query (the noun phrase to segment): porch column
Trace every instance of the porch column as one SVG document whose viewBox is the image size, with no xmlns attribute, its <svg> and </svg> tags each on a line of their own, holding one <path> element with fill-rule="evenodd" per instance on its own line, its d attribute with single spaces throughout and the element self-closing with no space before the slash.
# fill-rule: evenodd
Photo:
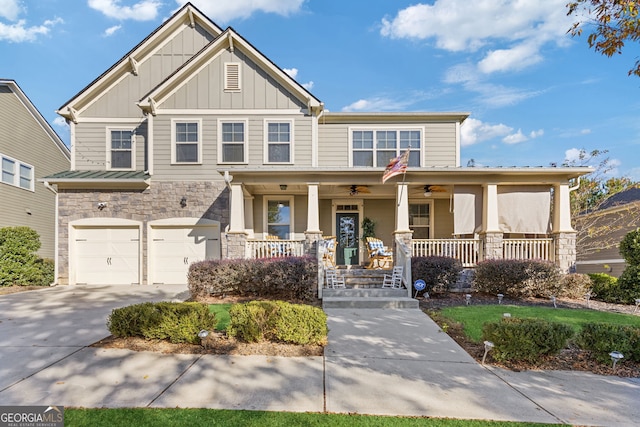
<svg viewBox="0 0 640 427">
<path fill-rule="evenodd" d="M 396 217 L 396 226 L 395 233 L 402 233 L 411 232 L 409 225 L 408 185 L 403 183 L 397 184 Z"/>
<path fill-rule="evenodd" d="M 497 197 L 497 184 L 485 184 L 483 187 L 483 203 L 482 230 L 480 234 L 483 241 L 483 253 L 485 259 L 499 259 L 503 257 L 503 234 L 499 226 L 498 198 Z"/>
<path fill-rule="evenodd" d="M 552 230 L 552 235 L 554 247 L 555 262 L 563 273 L 567 273 L 572 272 L 575 266 L 576 258 L 576 233 L 571 224 L 570 199 L 569 183 L 554 184 L 554 206 Z"/>
<path fill-rule="evenodd" d="M 245 205 L 242 183 L 234 183 L 230 185 L 230 212 L 229 227 L 226 233 L 225 245 L 226 243 L 225 254 L 225 258 L 245 258 L 245 251 L 247 235 L 245 229 L 245 213 L 244 209 Z"/>
<path fill-rule="evenodd" d="M 322 232 L 319 227 L 319 183 L 308 183 L 307 229 L 305 232 L 305 254 L 318 257 L 317 242 L 322 239 Z"/>
</svg>

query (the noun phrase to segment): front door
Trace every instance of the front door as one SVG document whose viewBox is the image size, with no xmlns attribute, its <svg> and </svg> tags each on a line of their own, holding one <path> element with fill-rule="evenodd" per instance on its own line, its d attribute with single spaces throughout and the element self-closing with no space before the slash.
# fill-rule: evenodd
<svg viewBox="0 0 640 427">
<path fill-rule="evenodd" d="M 336 235 L 337 239 L 336 254 L 336 265 L 359 265 L 359 213 L 336 213 Z"/>
</svg>

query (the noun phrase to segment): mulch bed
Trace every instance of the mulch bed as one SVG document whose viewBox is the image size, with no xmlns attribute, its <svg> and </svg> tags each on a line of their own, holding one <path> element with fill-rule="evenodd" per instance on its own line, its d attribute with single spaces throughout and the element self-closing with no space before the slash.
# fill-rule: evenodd
<svg viewBox="0 0 640 427">
<path fill-rule="evenodd" d="M 497 362 L 491 358 L 491 353 L 489 353 L 485 363 L 515 371 L 532 370 L 562 370 L 585 371 L 601 375 L 616 375 L 622 377 L 640 377 L 640 364 L 624 360 L 618 363 L 614 372 L 611 364 L 603 364 L 598 362 L 591 357 L 590 352 L 582 350 L 574 346 L 569 346 L 557 355 L 543 357 L 538 363 L 534 364 L 523 362 Z M 465 293 L 445 293 L 420 300 L 420 308 L 442 327 L 443 323 L 438 313 L 441 308 L 455 306 L 466 305 Z M 640 311 L 635 311 L 635 305 L 626 305 L 612 304 L 591 300 L 587 306 L 586 300 L 557 299 L 556 303 L 559 308 L 579 308 L 630 314 L 640 315 Z M 477 361 L 481 362 L 484 354 L 484 345 L 469 340 L 463 333 L 462 325 L 447 323 L 447 333 Z M 539 299 L 512 300 L 505 297 L 502 303 L 506 305 L 527 306 L 542 306 L 553 307 L 551 300 Z M 472 293 L 471 304 L 477 305 L 498 304 L 497 296 Z"/>
</svg>

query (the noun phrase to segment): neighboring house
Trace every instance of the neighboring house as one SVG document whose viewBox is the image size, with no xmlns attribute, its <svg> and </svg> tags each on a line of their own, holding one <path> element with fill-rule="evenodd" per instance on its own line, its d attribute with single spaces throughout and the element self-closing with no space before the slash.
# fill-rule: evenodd
<svg viewBox="0 0 640 427">
<path fill-rule="evenodd" d="M 615 194 L 607 199 L 596 211 L 576 217 L 576 227 L 584 227 L 589 230 L 579 234 L 576 246 L 577 252 L 576 273 L 605 273 L 619 277 L 627 266 L 619 251 L 619 245 L 626 234 L 640 227 L 640 188 L 635 187 Z"/>
<path fill-rule="evenodd" d="M 0 194 L 0 227 L 29 226 L 40 235 L 41 247 L 37 254 L 44 258 L 54 259 L 56 244 L 56 193 L 38 181 L 40 178 L 70 167 L 70 151 L 14 80 L 8 79 L 0 79 L 0 161 L 1 165 Z"/>
<path fill-rule="evenodd" d="M 129 53 L 57 110 L 71 124 L 72 169 L 49 176 L 47 181 L 59 190 L 59 283 L 145 283 L 185 283 L 189 263 L 199 259 L 315 254 L 323 236 L 337 235 L 337 264 L 356 265 L 366 262 L 360 226 L 364 217 L 374 220 L 376 235 L 394 249 L 397 262 L 406 264 L 412 255 L 437 254 L 460 257 L 468 267 L 487 257 L 546 258 L 568 270 L 575 261 L 575 234 L 570 222 L 569 181 L 590 171 L 584 168 L 460 168 L 460 127 L 469 113 L 328 113 L 323 103 L 231 28 L 222 30 L 191 4 L 185 5 Z M 411 147 L 407 174 L 380 183 L 388 161 Z M 278 236 L 282 242 L 273 244 L 272 236 Z"/>
</svg>

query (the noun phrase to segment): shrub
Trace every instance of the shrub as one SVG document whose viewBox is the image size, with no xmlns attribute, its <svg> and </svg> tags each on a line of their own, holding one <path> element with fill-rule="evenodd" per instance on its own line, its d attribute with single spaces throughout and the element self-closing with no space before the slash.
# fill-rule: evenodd
<svg viewBox="0 0 640 427">
<path fill-rule="evenodd" d="M 38 233 L 29 227 L 8 227 L 0 229 L 0 286 L 18 285 L 23 286 L 49 286 L 54 280 L 54 265 L 52 260 L 45 260 L 39 257 L 36 253 L 41 246 Z"/>
<path fill-rule="evenodd" d="M 414 280 L 421 279 L 425 281 L 426 285 L 424 292 L 442 292 L 446 291 L 456 283 L 462 270 L 462 266 L 459 260 L 449 257 L 433 256 L 427 257 L 412 257 L 411 265 L 412 271 L 412 277 Z"/>
<path fill-rule="evenodd" d="M 142 337 L 148 339 L 166 339 L 173 343 L 198 343 L 200 339 L 197 334 L 201 330 L 213 330 L 217 322 L 214 314 L 210 312 L 208 306 L 200 303 L 188 302 L 159 302 L 157 303 L 145 303 L 128 306 L 122 308 L 114 309 L 107 320 L 107 326 L 111 334 L 117 337 Z"/>
<path fill-rule="evenodd" d="M 634 280 L 634 273 L 636 279 L 639 271 L 633 268 L 626 268 L 620 279 L 604 273 L 599 273 L 589 274 L 592 281 L 592 298 L 598 300 L 610 303 L 632 303 L 635 298 L 639 298 L 640 294 Z M 624 275 L 625 279 L 621 279 Z"/>
<path fill-rule="evenodd" d="M 551 262 L 543 261 L 499 259 L 493 259 L 480 262 L 476 268 L 474 283 L 475 290 L 493 294 L 502 293 L 514 298 L 557 295 L 559 289 L 561 275 L 558 267 Z"/>
<path fill-rule="evenodd" d="M 592 292 L 592 281 L 588 274 L 571 273 L 563 276 L 560 281 L 560 287 L 557 296 L 575 299 L 579 299 L 584 298 L 585 294 Z"/>
<path fill-rule="evenodd" d="M 576 343 L 583 349 L 591 351 L 594 357 L 599 361 L 605 363 L 611 363 L 609 353 L 613 351 L 617 351 L 621 352 L 626 360 L 640 362 L 640 327 L 628 325 L 617 325 L 601 323 L 589 323 L 583 325 L 581 330 L 576 339 Z"/>
<path fill-rule="evenodd" d="M 188 277 L 189 290 L 194 297 L 201 297 L 224 294 L 264 298 L 307 301 L 317 298 L 317 261 L 311 256 L 259 259 L 212 260 L 195 263 L 190 266 Z"/>
<path fill-rule="evenodd" d="M 618 279 L 618 288 L 619 302 L 625 304 L 630 304 L 640 297 L 640 265 L 628 265 Z"/>
<path fill-rule="evenodd" d="M 619 246 L 619 250 L 621 255 L 629 266 L 640 266 L 640 228 L 637 229 L 626 234 L 622 240 Z"/>
<path fill-rule="evenodd" d="M 537 362 L 541 355 L 556 354 L 566 346 L 567 340 L 573 336 L 573 330 L 569 325 L 538 319 L 505 318 L 498 322 L 486 323 L 483 327 L 483 340 L 494 342 L 493 356 L 496 360 Z"/>
<path fill-rule="evenodd" d="M 227 332 L 229 336 L 233 336 L 248 342 L 257 342 L 265 340 L 278 341 L 297 344 L 317 344 L 322 345 L 326 344 L 327 335 L 326 314 L 319 308 L 305 305 L 293 304 L 282 301 L 253 301 L 245 304 L 234 304 L 229 311 L 230 320 Z"/>
</svg>

